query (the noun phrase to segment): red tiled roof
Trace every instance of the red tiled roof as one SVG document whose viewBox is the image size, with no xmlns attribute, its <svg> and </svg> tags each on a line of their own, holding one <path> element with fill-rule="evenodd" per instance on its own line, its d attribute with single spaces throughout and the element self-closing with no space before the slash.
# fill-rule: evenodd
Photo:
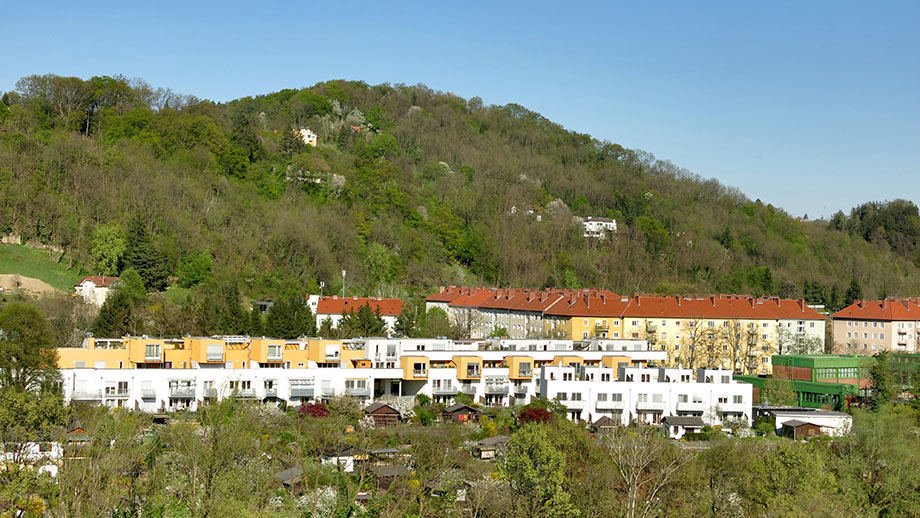
<svg viewBox="0 0 920 518">
<path fill-rule="evenodd" d="M 609 296 L 605 293 L 596 294 L 571 294 L 563 298 L 546 310 L 544 314 L 555 316 L 588 316 L 621 317 L 629 302 L 618 296 Z"/>
<path fill-rule="evenodd" d="M 324 297 L 319 299 L 316 311 L 318 315 L 341 315 L 351 311 L 357 311 L 361 306 L 368 305 L 374 311 L 379 309 L 381 316 L 398 316 L 402 312 L 403 302 L 399 299 L 350 297 L 344 298 L 336 296 Z"/>
<path fill-rule="evenodd" d="M 116 281 L 119 280 L 119 277 L 111 276 L 86 276 L 78 283 L 74 286 L 80 286 L 84 282 L 88 280 L 92 282 L 98 287 L 107 287 L 111 285 Z"/>
<path fill-rule="evenodd" d="M 832 315 L 834 319 L 892 320 L 920 320 L 920 299 L 909 298 L 907 299 L 892 299 L 869 301 L 857 301 Z"/>
</svg>

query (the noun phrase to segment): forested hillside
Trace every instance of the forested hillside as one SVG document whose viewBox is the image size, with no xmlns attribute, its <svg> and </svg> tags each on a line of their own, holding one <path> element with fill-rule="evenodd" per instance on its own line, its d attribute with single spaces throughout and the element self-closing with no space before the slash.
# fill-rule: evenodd
<svg viewBox="0 0 920 518">
<path fill-rule="evenodd" d="M 658 160 L 649 154 L 572 132 L 519 105 L 486 106 L 477 98 L 467 100 L 422 86 L 368 85 L 359 81 L 335 81 L 217 104 L 116 77 L 72 78 L 31 75 L 1 97 L 0 109 L 0 232 L 64 248 L 64 261 L 86 273 L 117 274 L 129 265 L 140 272 L 149 289 L 163 289 L 167 284 L 191 288 L 213 279 L 235 279 L 245 297 L 270 298 L 285 293 L 341 290 L 341 270 L 347 270 L 348 293 L 410 297 L 445 283 L 537 287 L 595 287 L 630 294 L 636 291 L 666 293 L 732 292 L 800 297 L 837 307 L 849 296 L 916 295 L 920 286 L 917 207 L 911 203 L 873 204 L 873 210 L 835 216 L 833 221 L 797 221 L 772 205 L 748 200 L 741 192 Z M 585 240 L 572 216 L 616 217 L 620 228 L 612 240 Z M 320 137 L 317 147 L 305 146 L 291 131 L 308 127 Z"/>
</svg>

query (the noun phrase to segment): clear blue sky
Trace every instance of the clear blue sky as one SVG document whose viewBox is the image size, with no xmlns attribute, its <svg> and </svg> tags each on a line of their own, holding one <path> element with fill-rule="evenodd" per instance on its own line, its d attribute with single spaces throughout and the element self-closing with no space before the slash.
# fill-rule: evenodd
<svg viewBox="0 0 920 518">
<path fill-rule="evenodd" d="M 48 73 L 81 76 L 125 74 L 182 93 L 222 101 L 340 78 L 377 82 L 420 84 L 466 97 L 480 96 L 486 104 L 518 103 L 573 130 L 649 152 L 699 174 L 739 188 L 748 196 L 782 207 L 794 215 L 827 216 L 865 201 L 904 198 L 920 203 L 920 1 L 888 2 L 667 2 L 603 3 L 471 2 L 373 2 L 7 2 L 2 4 L 0 91 L 12 90 L 19 76 Z"/>
</svg>

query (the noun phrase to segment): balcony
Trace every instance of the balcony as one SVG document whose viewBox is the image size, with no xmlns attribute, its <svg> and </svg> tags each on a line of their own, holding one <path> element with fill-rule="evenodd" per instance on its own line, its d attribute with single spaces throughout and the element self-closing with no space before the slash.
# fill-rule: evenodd
<svg viewBox="0 0 920 518">
<path fill-rule="evenodd" d="M 193 399 L 195 396 L 195 386 L 188 387 L 184 386 L 170 386 L 169 393 L 169 397 L 175 399 Z"/>
<path fill-rule="evenodd" d="M 142 399 L 152 399 L 156 397 L 156 392 L 154 388 L 152 387 L 143 387 L 141 391 L 141 395 Z"/>
<path fill-rule="evenodd" d="M 253 388 L 238 388 L 233 391 L 234 395 L 238 398 L 245 398 L 249 399 L 257 397 L 255 391 Z"/>
<path fill-rule="evenodd" d="M 485 389 L 485 394 L 505 395 L 509 394 L 510 390 L 510 386 L 507 384 L 486 384 Z"/>
<path fill-rule="evenodd" d="M 667 405 L 663 402 L 647 401 L 645 402 L 638 402 L 636 406 L 637 410 L 652 411 L 663 411 Z"/>
<path fill-rule="evenodd" d="M 371 395 L 371 389 L 366 386 L 364 387 L 346 387 L 345 392 L 346 395 L 351 396 L 363 397 L 367 397 Z"/>
<path fill-rule="evenodd" d="M 80 390 L 75 390 L 71 396 L 71 400 L 78 401 L 97 401 L 102 400 L 102 391 Z"/>
<path fill-rule="evenodd" d="M 532 377 L 532 370 L 528 369 L 526 370 L 523 369 L 519 370 L 518 375 L 520 377 Z"/>
<path fill-rule="evenodd" d="M 426 378 L 427 376 L 427 370 L 422 370 L 417 369 L 413 370 L 413 377 L 418 378 Z"/>
<path fill-rule="evenodd" d="M 703 412 L 707 409 L 707 405 L 702 402 L 677 402 L 676 406 L 677 412 Z"/>
<path fill-rule="evenodd" d="M 161 362 L 161 355 L 158 351 L 156 354 L 149 353 L 145 353 L 144 361 L 147 362 Z"/>
<path fill-rule="evenodd" d="M 522 395 L 527 393 L 528 391 L 528 386 L 523 384 L 515 386 L 514 391 L 515 394 L 520 394 Z"/>
<path fill-rule="evenodd" d="M 216 388 L 207 388 L 203 390 L 203 397 L 206 399 L 216 399 L 218 394 L 218 392 Z"/>
<path fill-rule="evenodd" d="M 301 398 L 314 397 L 314 387 L 311 385 L 292 385 L 290 388 L 290 398 Z"/>
<path fill-rule="evenodd" d="M 280 362 L 284 359 L 282 354 L 268 354 L 265 361 L 275 363 Z"/>
<path fill-rule="evenodd" d="M 604 324 L 596 324 L 594 327 L 595 331 L 607 332 L 609 330 L 609 326 Z"/>
<path fill-rule="evenodd" d="M 442 386 L 434 385 L 431 392 L 435 395 L 452 396 L 456 395 L 458 392 L 458 387 L 453 385 L 440 385 Z"/>
<path fill-rule="evenodd" d="M 206 356 L 206 362 L 211 363 L 220 363 L 224 361 L 224 353 L 211 353 L 209 352 Z"/>
<path fill-rule="evenodd" d="M 334 354 L 334 355 L 327 354 L 325 357 L 325 362 L 330 363 L 335 362 L 339 362 L 340 358 L 338 354 Z"/>
<path fill-rule="evenodd" d="M 595 405 L 597 410 L 606 410 L 623 409 L 625 406 L 623 400 L 617 401 L 602 401 L 598 400 Z"/>
<path fill-rule="evenodd" d="M 460 388 L 460 392 L 461 392 L 468 395 L 473 396 L 476 394 L 476 387 L 472 385 L 462 385 Z"/>
<path fill-rule="evenodd" d="M 581 410 L 585 408 L 585 401 L 581 400 L 568 400 L 560 402 L 570 410 Z"/>
<path fill-rule="evenodd" d="M 653 324 L 648 324 L 646 327 L 646 332 L 653 333 L 657 331 L 657 325 Z"/>
<path fill-rule="evenodd" d="M 273 398 L 278 396 L 278 390 L 277 386 L 272 386 L 274 387 L 266 387 L 265 390 L 265 397 L 269 398 Z"/>
<path fill-rule="evenodd" d="M 105 392 L 105 398 L 110 399 L 124 399 L 129 397 L 129 393 L 126 391 L 121 391 L 117 392 L 113 391 L 113 392 Z"/>
<path fill-rule="evenodd" d="M 321 396 L 326 397 L 331 397 L 335 395 L 335 391 L 334 388 L 330 387 L 323 387 L 321 390 Z"/>
<path fill-rule="evenodd" d="M 751 411 L 751 407 L 746 405 L 742 403 L 718 403 L 718 409 L 724 413 L 746 413 Z"/>
</svg>

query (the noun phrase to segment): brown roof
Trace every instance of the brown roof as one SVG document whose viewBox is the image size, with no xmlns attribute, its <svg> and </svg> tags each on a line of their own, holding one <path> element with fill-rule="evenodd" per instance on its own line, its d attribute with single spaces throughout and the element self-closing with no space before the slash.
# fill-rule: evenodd
<svg viewBox="0 0 920 518">
<path fill-rule="evenodd" d="M 78 283 L 74 286 L 79 286 L 83 284 L 83 282 L 89 280 L 94 283 L 98 287 L 106 287 L 110 286 L 115 282 L 119 280 L 119 277 L 113 276 L 86 276 Z"/>
<path fill-rule="evenodd" d="M 890 299 L 869 301 L 859 300 L 835 313 L 831 316 L 835 319 L 895 320 L 920 320 L 920 299 L 912 298 L 904 299 Z"/>
<path fill-rule="evenodd" d="M 361 307 L 367 305 L 375 312 L 379 308 L 381 316 L 397 316 L 402 313 L 403 301 L 398 299 L 376 298 L 351 297 L 343 298 L 336 296 L 330 297 L 323 297 L 319 299 L 316 312 L 317 314 L 328 315 L 332 314 L 341 315 L 351 311 L 356 311 Z"/>
<path fill-rule="evenodd" d="M 399 411 L 387 404 L 380 402 L 375 402 L 368 406 L 363 409 L 365 414 L 399 414 Z"/>
</svg>

